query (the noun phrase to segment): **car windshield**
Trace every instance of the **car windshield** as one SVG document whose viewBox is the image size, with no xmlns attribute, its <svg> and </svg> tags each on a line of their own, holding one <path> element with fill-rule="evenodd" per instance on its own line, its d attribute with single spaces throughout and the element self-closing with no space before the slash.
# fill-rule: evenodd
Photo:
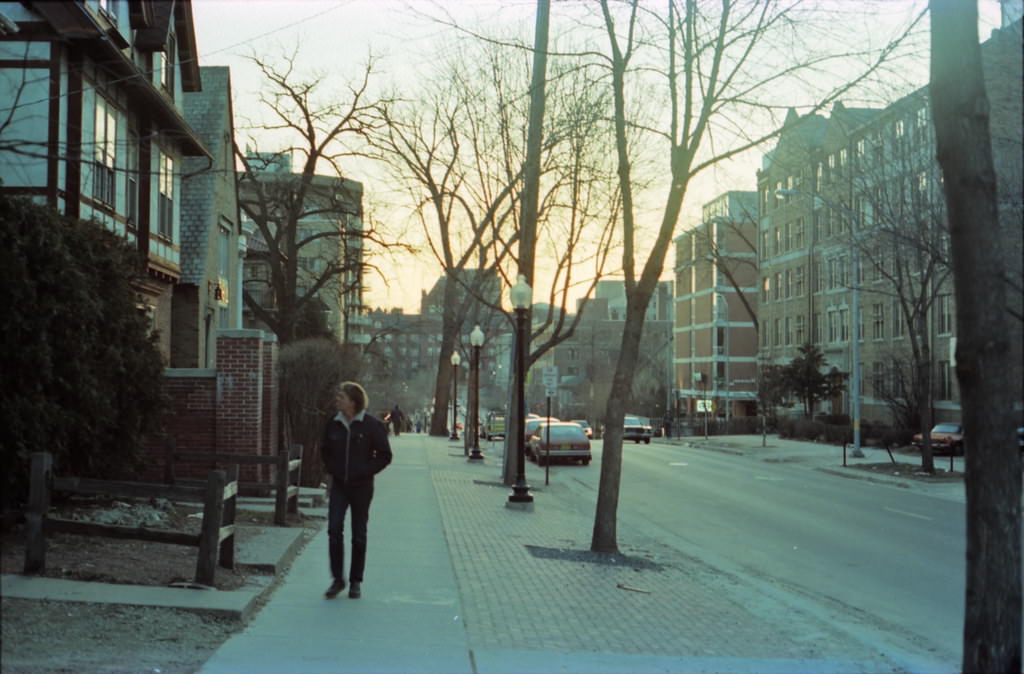
<svg viewBox="0 0 1024 674">
<path fill-rule="evenodd" d="M 643 425 L 638 417 L 625 417 L 624 421 L 624 425 L 638 426 Z"/>
<path fill-rule="evenodd" d="M 938 424 L 932 429 L 932 433 L 961 433 L 961 426 L 956 424 Z"/>
</svg>

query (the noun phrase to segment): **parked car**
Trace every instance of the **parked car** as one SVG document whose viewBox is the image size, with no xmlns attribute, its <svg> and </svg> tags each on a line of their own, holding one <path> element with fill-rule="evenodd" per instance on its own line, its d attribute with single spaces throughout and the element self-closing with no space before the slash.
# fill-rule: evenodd
<svg viewBox="0 0 1024 674">
<path fill-rule="evenodd" d="M 488 441 L 498 437 L 504 438 L 506 431 L 506 419 L 504 414 L 491 412 L 488 416 L 485 422 L 482 434 Z"/>
<path fill-rule="evenodd" d="M 552 463 L 560 461 L 569 462 L 580 462 L 584 465 L 588 465 L 591 460 L 591 452 L 590 441 L 581 427 L 576 422 L 551 422 L 538 424 L 528 439 L 528 455 L 539 465 L 545 465 L 549 458 Z"/>
<path fill-rule="evenodd" d="M 593 430 L 589 423 L 585 420 L 571 420 L 571 423 L 575 423 L 579 425 L 583 430 L 587 438 L 591 439 L 593 435 Z"/>
<path fill-rule="evenodd" d="M 1017 434 L 1019 447 L 1022 452 L 1024 452 L 1024 426 L 1020 426 L 1017 430 Z"/>
<path fill-rule="evenodd" d="M 643 442 L 649 445 L 652 435 L 652 427 L 646 421 L 639 417 L 633 416 L 625 416 L 624 422 L 623 440 L 633 440 L 637 443 Z"/>
<path fill-rule="evenodd" d="M 536 430 L 540 424 L 550 422 L 561 422 L 561 420 L 553 417 L 548 418 L 544 417 L 534 416 L 526 419 L 524 433 L 523 437 L 524 441 L 524 448 L 529 449 L 529 438 Z"/>
<path fill-rule="evenodd" d="M 951 453 L 955 455 L 962 455 L 964 450 L 963 426 L 958 423 L 939 423 L 932 428 L 930 434 L 931 444 L 933 453 Z M 913 436 L 912 444 L 921 451 L 923 445 L 922 434 L 918 433 Z"/>
</svg>

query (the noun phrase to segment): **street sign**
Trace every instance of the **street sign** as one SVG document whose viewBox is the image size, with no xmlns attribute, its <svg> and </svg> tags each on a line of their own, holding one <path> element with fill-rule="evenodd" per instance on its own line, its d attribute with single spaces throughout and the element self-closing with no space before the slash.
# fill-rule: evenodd
<svg viewBox="0 0 1024 674">
<path fill-rule="evenodd" d="M 696 411 L 701 412 L 713 412 L 713 400 L 709 399 L 698 399 L 696 402 Z"/>
<path fill-rule="evenodd" d="M 543 382 L 544 386 L 550 388 L 558 386 L 558 379 L 559 375 L 557 366 L 545 366 L 543 369 Z"/>
<path fill-rule="evenodd" d="M 557 397 L 558 395 L 557 387 L 553 386 L 545 386 L 545 396 L 550 398 L 551 397 Z"/>
</svg>

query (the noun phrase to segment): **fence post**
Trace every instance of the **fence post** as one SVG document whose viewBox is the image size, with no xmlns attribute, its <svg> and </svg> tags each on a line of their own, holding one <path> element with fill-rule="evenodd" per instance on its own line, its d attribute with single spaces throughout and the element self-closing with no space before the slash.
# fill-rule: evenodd
<svg viewBox="0 0 1024 674">
<path fill-rule="evenodd" d="M 276 525 L 285 526 L 286 522 L 287 501 L 289 481 L 289 473 L 288 466 L 290 458 L 290 451 L 287 449 L 281 449 L 277 456 L 275 482 L 276 486 L 275 499 L 275 514 L 274 521 Z"/>
<path fill-rule="evenodd" d="M 219 544 L 219 536 L 224 506 L 223 492 L 226 481 L 226 473 L 222 470 L 214 470 L 209 473 L 203 515 L 202 527 L 199 540 L 199 551 L 196 570 L 195 582 L 206 585 L 213 585 Z"/>
<path fill-rule="evenodd" d="M 236 520 L 237 491 L 239 475 L 239 464 L 233 464 L 226 470 L 226 485 L 235 484 L 235 491 L 229 498 L 224 501 L 221 525 L 234 525 Z M 223 568 L 233 569 L 235 565 L 235 530 L 220 543 L 219 554 L 219 565 Z"/>
<path fill-rule="evenodd" d="M 176 475 L 175 470 L 176 435 L 168 435 L 165 442 L 165 471 L 164 480 L 166 484 L 175 484 Z"/>
<path fill-rule="evenodd" d="M 298 514 L 299 494 L 301 490 L 301 475 L 302 467 L 301 463 L 296 471 L 296 476 L 295 485 L 300 488 L 296 493 L 294 497 L 288 500 L 288 513 Z M 302 444 L 292 444 L 292 456 L 301 462 L 303 458 L 304 449 Z M 291 485 L 290 473 L 288 484 Z"/>
<path fill-rule="evenodd" d="M 45 568 L 45 557 L 46 547 L 44 523 L 50 502 L 50 482 L 52 463 L 52 455 L 44 452 L 35 452 L 31 457 L 30 488 L 28 506 L 26 512 L 26 544 L 24 570 L 24 574 L 41 573 Z"/>
</svg>

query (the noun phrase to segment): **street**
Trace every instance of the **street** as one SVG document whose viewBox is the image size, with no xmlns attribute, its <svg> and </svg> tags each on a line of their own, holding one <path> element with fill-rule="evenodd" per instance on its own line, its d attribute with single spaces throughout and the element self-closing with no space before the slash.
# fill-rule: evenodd
<svg viewBox="0 0 1024 674">
<path fill-rule="evenodd" d="M 833 620 L 854 631 L 877 631 L 882 639 L 896 645 L 903 641 L 934 652 L 942 661 L 959 662 L 964 604 L 964 505 L 893 486 L 830 475 L 803 461 L 771 463 L 759 458 L 659 443 L 649 445 L 626 443 L 623 449 L 622 483 L 619 504 L 619 532 L 640 530 L 683 552 L 726 571 L 757 580 L 805 605 L 815 604 Z M 562 468 L 558 480 L 572 478 L 596 491 L 599 475 L 600 441 L 594 443 L 595 461 L 590 468 Z"/>
</svg>

